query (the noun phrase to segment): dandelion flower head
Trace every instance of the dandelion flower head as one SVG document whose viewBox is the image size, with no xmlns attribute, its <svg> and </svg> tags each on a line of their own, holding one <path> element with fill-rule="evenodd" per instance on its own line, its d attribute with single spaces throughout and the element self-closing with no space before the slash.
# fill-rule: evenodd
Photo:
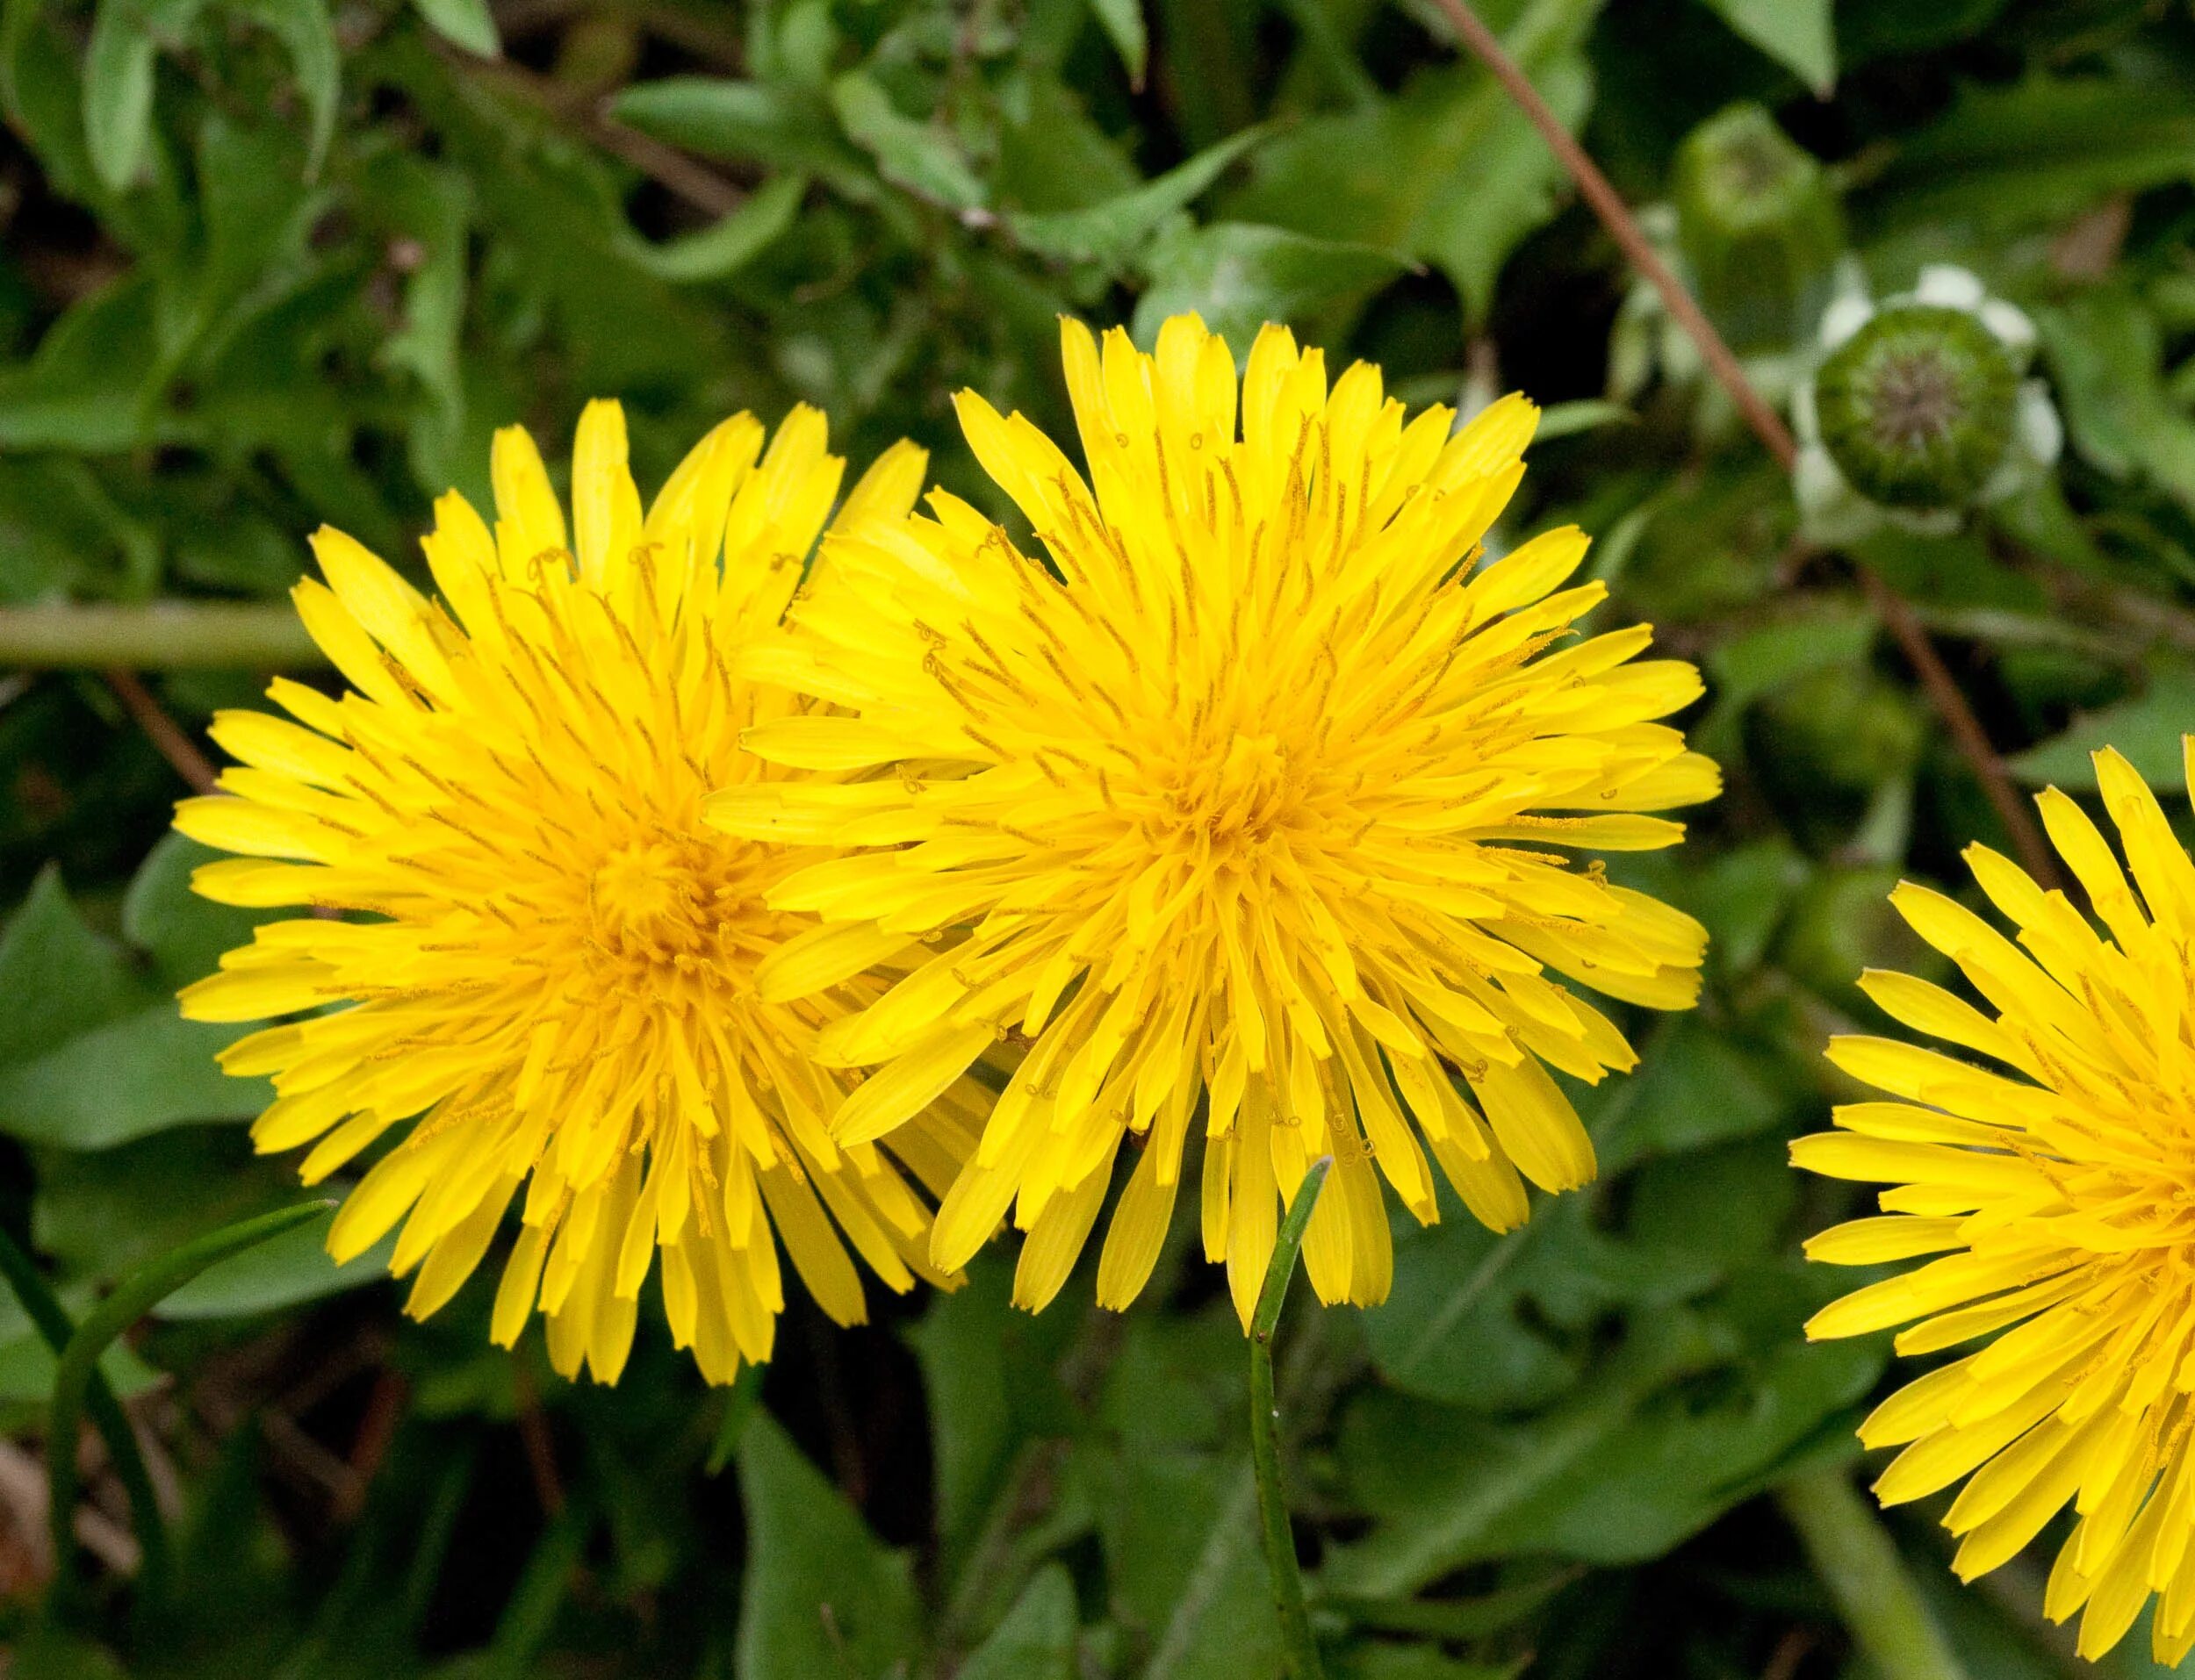
<svg viewBox="0 0 2195 1680">
<path fill-rule="evenodd" d="M 1284 1204 L 1320 1156 L 1337 1162 L 1307 1235 L 1306 1269 L 1323 1299 L 1376 1303 L 1388 1291 L 1392 1257 L 1379 1176 L 1422 1221 L 1437 1213 L 1429 1149 L 1473 1214 L 1499 1230 L 1526 1217 L 1524 1180 L 1559 1191 L 1594 1176 L 1592 1145 L 1548 1066 L 1591 1081 L 1635 1060 L 1619 1030 L 1556 976 L 1654 1009 L 1690 1004 L 1704 935 L 1690 918 L 1606 879 L 1592 850 L 1666 847 L 1682 827 L 1650 813 L 1709 798 L 1717 773 L 1660 720 L 1701 692 L 1690 665 L 1641 660 L 1645 628 L 1574 640 L 1602 585 L 1565 586 L 1587 547 L 1575 529 L 1553 531 L 1479 566 L 1480 541 L 1516 487 L 1536 411 L 1510 397 L 1456 431 L 1444 407 L 1409 419 L 1364 363 L 1329 384 L 1322 355 L 1267 327 L 1240 373 L 1226 343 L 1187 315 L 1164 324 L 1152 355 L 1065 322 L 1065 369 L 1089 477 L 1036 425 L 963 392 L 958 413 L 975 457 L 1034 529 L 1027 549 L 967 503 L 938 492 L 922 515 L 831 540 L 780 643 L 751 654 L 751 669 L 840 707 L 757 726 L 747 743 L 773 762 L 853 773 L 841 784 L 752 783 L 719 794 L 709 817 L 744 836 L 869 848 L 810 864 L 773 889 L 773 903 L 928 946 L 884 999 L 824 1029 L 818 1055 L 874 1070 L 838 1114 L 842 1143 L 888 1136 L 981 1057 L 1011 1071 L 932 1231 L 933 1262 L 960 1265 L 1008 1213 L 1025 1232 L 1016 1296 L 1039 1308 L 1060 1288 L 1093 1227 L 1124 1150 L 1133 1158 L 1101 1253 L 1099 1299 L 1125 1306 L 1150 1275 L 1200 1120 L 1203 1238 L 1247 1323 Z M 795 983 L 766 962 L 765 996 Z"/>
<path fill-rule="evenodd" d="M 935 1104 L 882 1149 L 828 1134 L 846 1078 L 809 1062 L 804 1046 L 826 1020 L 876 997 L 868 939 L 829 943 L 800 1002 L 763 1002 L 753 973 L 813 919 L 764 903 L 795 858 L 701 822 L 707 792 L 779 774 L 739 748 L 742 729 L 802 712 L 810 703 L 731 675 L 739 645 L 776 622 L 837 495 L 843 463 L 828 454 L 823 415 L 796 409 L 770 442 L 750 415 L 726 420 L 692 450 L 645 513 L 630 472 L 623 411 L 595 402 L 578 427 L 570 529 L 534 443 L 515 427 L 494 440 L 494 528 L 453 492 L 423 545 L 441 600 L 429 600 L 350 538 L 325 528 L 313 542 L 322 574 L 294 592 L 304 621 L 349 686 L 340 700 L 284 679 L 269 691 L 288 716 L 226 711 L 212 733 L 234 760 L 217 794 L 182 802 L 176 827 L 237 857 L 203 866 L 197 890 L 232 905 L 313 907 L 317 915 L 270 923 L 182 997 L 186 1016 L 221 1023 L 289 1017 L 240 1040 L 222 1058 L 230 1073 L 270 1075 L 277 1095 L 253 1131 L 264 1152 L 311 1145 L 301 1174 L 321 1181 L 400 1125 L 407 1128 L 350 1188 L 328 1238 L 337 1260 L 361 1254 L 401 1222 L 392 1269 L 415 1275 L 407 1310 L 422 1317 L 445 1303 L 479 1264 L 515 1200 L 522 1216 L 493 1308 L 493 1337 L 510 1345 L 538 1305 L 557 1368 L 615 1382 L 630 1350 L 640 1288 L 659 1251 L 668 1325 L 712 1382 L 768 1355 L 782 1297 L 779 1243 L 820 1305 L 842 1322 L 862 1317 L 863 1290 L 848 1245 L 894 1289 L 929 1274 L 925 1183 L 941 1190 L 973 1136 Z M 852 492 L 841 523 L 910 506 L 925 461 L 903 445 Z"/>
<path fill-rule="evenodd" d="M 1965 1480 L 1944 1520 L 1961 1540 L 1953 1567 L 1968 1580 L 2007 1562 L 2070 1505 L 2075 1517 L 2048 1580 L 2045 1609 L 2057 1621 L 2080 1612 L 2079 1654 L 2096 1660 L 2120 1641 L 2154 1594 L 2153 1648 L 2159 1662 L 2176 1665 L 2195 1644 L 2195 994 L 2188 953 L 2195 933 L 2195 870 L 2141 775 L 2114 750 L 2095 757 L 2101 800 L 2126 863 L 2076 801 L 2053 788 L 2038 801 L 2047 831 L 2101 925 L 1994 851 L 1976 845 L 1967 855 L 1982 894 L 2018 934 L 1925 887 L 1901 884 L 1891 900 L 1918 936 L 1955 964 L 1986 1009 L 1919 978 L 1876 971 L 1861 982 L 1884 1012 L 1954 1053 L 1883 1037 L 1835 1039 L 1831 1060 L 1887 1097 L 1839 1107 L 1836 1130 L 1796 1140 L 1793 1160 L 1817 1174 L 1882 1184 L 1881 1214 L 1831 1228 L 1807 1245 L 1812 1259 L 1845 1266 L 1920 1262 L 1836 1301 L 1807 1326 L 1817 1339 L 1898 1327 L 1897 1351 L 1916 1355 L 1966 1348 L 1888 1398 L 1860 1428 L 1868 1447 L 1903 1447 L 1875 1486 L 1886 1505 L 1924 1497 Z"/>
</svg>

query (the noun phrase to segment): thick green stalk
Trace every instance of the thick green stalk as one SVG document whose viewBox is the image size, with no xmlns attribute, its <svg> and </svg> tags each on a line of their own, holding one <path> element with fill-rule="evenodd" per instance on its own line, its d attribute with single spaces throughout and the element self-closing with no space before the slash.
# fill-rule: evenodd
<svg viewBox="0 0 2195 1680">
<path fill-rule="evenodd" d="M 51 1404 L 48 1430 L 49 1512 L 54 1553 L 53 1604 L 65 1604 L 73 1573 L 74 1552 L 73 1513 L 76 1497 L 76 1442 L 87 1397 L 98 1380 L 97 1361 L 107 1347 L 161 1300 L 214 1264 L 321 1215 L 336 1204 L 332 1198 L 321 1198 L 220 1228 L 149 1262 L 130 1274 L 76 1328 L 61 1353 Z"/>
<path fill-rule="evenodd" d="M 1777 1489 L 1776 1497 L 1821 1579 L 1838 1605 L 1848 1632 L 1885 1680 L 1966 1680 L 1965 1672 L 1917 1592 L 1895 1545 L 1869 1501 L 1853 1488 L 1841 1470 L 1816 1470 L 1794 1477 Z"/>
<path fill-rule="evenodd" d="M 234 669 L 277 671 L 316 668 L 328 663 L 287 602 L 262 604 L 165 601 L 143 604 L 97 603 L 0 608 L 0 669 Z"/>
<path fill-rule="evenodd" d="M 1304 1236 L 1321 1188 L 1333 1163 L 1331 1156 L 1321 1158 L 1308 1169 L 1281 1225 L 1253 1316 L 1250 1341 L 1250 1418 L 1252 1455 L 1262 1524 L 1262 1537 L 1291 1680 L 1323 1680 L 1323 1670 L 1308 1621 L 1300 1569 L 1290 1523 L 1278 1455 L 1277 1425 L 1271 1344 Z"/>
<path fill-rule="evenodd" d="M 156 1596 L 164 1587 L 168 1565 L 165 1526 L 138 1439 L 115 1394 L 95 1362 L 88 1386 L 87 1408 L 127 1493 L 142 1559 L 140 1579 L 148 1596 Z M 0 1227 L 0 1272 L 56 1358 L 61 1359 L 77 1329 L 31 1257 Z"/>
</svg>

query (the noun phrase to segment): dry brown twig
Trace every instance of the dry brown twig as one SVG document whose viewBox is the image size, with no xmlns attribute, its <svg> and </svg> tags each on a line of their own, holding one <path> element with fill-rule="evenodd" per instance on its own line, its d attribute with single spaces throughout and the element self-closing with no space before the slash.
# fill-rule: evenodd
<svg viewBox="0 0 2195 1680">
<path fill-rule="evenodd" d="M 1787 473 L 1796 460 L 1796 444 L 1781 415 L 1763 398 L 1688 291 L 1656 251 L 1628 205 L 1466 0 L 1435 0 L 1460 38 L 1522 111 L 1626 257 L 1657 291 L 1669 314 L 1696 344 L 1707 366 L 1756 435 Z M 2046 888 L 2064 888 L 2064 877 L 2029 804 L 2021 798 L 1985 730 L 1907 601 L 1870 567 L 1851 559 L 1871 606 L 1912 666 L 1926 695 L 1997 812 L 2027 872 Z"/>
<path fill-rule="evenodd" d="M 672 146 L 618 122 L 591 96 L 575 98 L 550 78 L 512 63 L 482 61 L 447 46 L 436 49 L 486 84 L 507 93 L 562 122 L 577 124 L 597 143 L 700 211 L 718 218 L 738 209 L 748 198 L 745 190 L 729 178 Z"/>
<path fill-rule="evenodd" d="M 114 667 L 104 673 L 109 686 L 154 745 L 195 793 L 206 793 L 215 790 L 217 774 L 212 765 L 184 730 L 167 713 L 135 671 Z"/>
<path fill-rule="evenodd" d="M 538 1502 L 544 1514 L 552 1519 L 562 1513 L 567 1502 L 556 1456 L 554 1442 L 529 1368 L 522 1361 L 514 1361 L 513 1370 L 515 1405 L 515 1423 Z"/>
<path fill-rule="evenodd" d="M 410 1386 L 403 1373 L 385 1365 L 377 1376 L 349 1457 L 349 1483 L 334 1514 L 339 1521 L 353 1521 L 363 1512 L 367 1492 L 387 1456 L 410 1396 Z"/>
</svg>

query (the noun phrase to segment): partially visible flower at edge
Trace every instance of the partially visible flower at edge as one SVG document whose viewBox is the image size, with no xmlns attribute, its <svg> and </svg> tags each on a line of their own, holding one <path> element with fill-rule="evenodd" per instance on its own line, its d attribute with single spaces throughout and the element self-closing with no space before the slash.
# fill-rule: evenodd
<svg viewBox="0 0 2195 1680">
<path fill-rule="evenodd" d="M 364 1253 L 401 1220 L 391 1269 L 416 1274 L 407 1310 L 422 1318 L 449 1300 L 483 1258 L 522 1186 L 522 1222 L 493 1304 L 493 1338 L 510 1346 L 538 1304 L 557 1369 L 615 1382 L 631 1347 L 638 1292 L 659 1251 L 669 1328 L 713 1382 L 768 1356 L 782 1299 L 778 1241 L 823 1309 L 843 1323 L 864 1316 L 863 1288 L 846 1242 L 894 1289 L 927 1275 L 929 1206 L 876 1145 L 834 1143 L 826 1127 L 847 1081 L 805 1059 L 815 1030 L 883 989 L 867 976 L 874 939 L 838 940 L 802 1002 L 761 1001 L 752 972 L 813 921 L 763 902 L 790 863 L 782 849 L 731 838 L 699 820 L 709 791 L 777 775 L 738 746 L 742 729 L 802 712 L 808 701 L 731 674 L 739 645 L 775 623 L 836 498 L 844 463 L 827 454 L 824 417 L 796 408 L 768 445 L 752 415 L 723 422 L 690 453 L 644 515 L 617 405 L 594 402 L 577 430 L 571 535 L 537 450 L 517 427 L 495 437 L 493 530 L 460 495 L 443 496 L 424 549 L 442 601 L 430 601 L 349 537 L 326 527 L 313 540 L 323 576 L 294 591 L 300 615 L 351 689 L 338 700 L 284 678 L 269 694 L 295 722 L 254 711 L 220 713 L 211 733 L 236 760 L 216 794 L 180 803 L 176 828 L 241 858 L 203 865 L 193 883 L 205 896 L 243 907 L 313 906 L 315 916 L 270 923 L 181 997 L 186 1016 L 218 1023 L 294 1016 L 242 1038 L 221 1057 L 229 1073 L 270 1075 L 278 1095 L 252 1131 L 263 1152 L 313 1144 L 301 1175 L 320 1182 L 401 1124 L 411 1128 L 349 1191 L 327 1240 L 339 1262 Z M 940 1192 L 973 1141 L 966 1093 L 945 1093 L 892 1142 L 918 1180 Z M 921 482 L 925 456 L 899 445 L 850 494 L 839 524 L 904 513 Z"/>
<path fill-rule="evenodd" d="M 1995 502 L 2028 487 L 2055 462 L 2062 446 L 2063 427 L 2043 380 L 2023 377 L 2037 341 L 2033 322 L 2015 305 L 1990 296 L 1976 276 L 1954 265 L 1924 268 L 1912 292 L 1873 303 L 1854 270 L 1821 318 L 1817 364 L 1793 394 L 1792 411 L 1799 452 L 1792 474 L 1803 534 L 1813 542 L 1854 542 L 1887 524 L 1928 535 L 1954 532 L 1968 509 Z"/>
<path fill-rule="evenodd" d="M 1564 854 L 1672 845 L 1683 826 L 1648 814 L 1711 798 L 1718 772 L 1659 720 L 1701 692 L 1688 664 L 1642 661 L 1646 626 L 1572 641 L 1604 586 L 1563 587 L 1587 549 L 1575 528 L 1551 531 L 1481 568 L 1480 541 L 1516 487 L 1537 411 L 1509 397 L 1454 434 L 1445 407 L 1410 420 L 1362 363 L 1329 387 L 1322 355 L 1267 327 L 1239 376 L 1227 345 L 1186 315 L 1163 324 L 1154 355 L 1063 322 L 1065 368 L 1091 480 L 1034 425 L 963 392 L 958 412 L 975 456 L 1033 525 L 1045 561 L 958 498 L 933 492 L 931 513 L 831 540 L 779 644 L 757 646 L 745 668 L 850 709 L 751 729 L 749 747 L 783 765 L 882 773 L 848 784 L 750 783 L 716 796 L 709 818 L 752 838 L 881 849 L 813 863 L 773 889 L 773 903 L 823 917 L 840 937 L 931 942 L 936 951 L 876 1005 L 824 1029 L 818 1056 L 876 1070 L 838 1114 L 842 1142 L 889 1135 L 1004 1037 L 1011 1077 L 936 1222 L 932 1261 L 961 1265 L 1011 1210 L 1025 1232 L 1015 1298 L 1039 1309 L 1060 1289 L 1095 1224 L 1125 1145 L 1133 1158 L 1098 1265 L 1098 1299 L 1123 1308 L 1148 1279 L 1176 1201 L 1192 1117 L 1203 1117 L 1203 1238 L 1247 1324 L 1285 1202 L 1320 1155 L 1337 1163 L 1303 1251 L 1321 1298 L 1378 1303 L 1393 1273 L 1381 1174 L 1421 1222 L 1437 1217 L 1429 1148 L 1472 1214 L 1499 1231 L 1527 1217 L 1525 1181 L 1561 1191 L 1595 1175 L 1593 1145 L 1548 1066 L 1592 1082 L 1637 1060 L 1617 1027 L 1545 970 L 1650 1009 L 1690 1006 L 1705 934 L 1694 920 Z M 765 996 L 796 993 L 791 952 L 760 971 Z"/>
<path fill-rule="evenodd" d="M 1925 887 L 1901 884 L 1891 901 L 1921 938 L 1954 962 L 1993 1015 L 1931 983 L 1900 973 L 1869 972 L 1862 987 L 1893 1018 L 2009 1073 L 1886 1037 L 1841 1037 L 1828 1052 L 1839 1069 L 1892 1097 L 1839 1107 L 1836 1130 L 1795 1141 L 1795 1164 L 1832 1177 L 1883 1183 L 1878 1216 L 1837 1225 L 1806 1244 L 1810 1258 L 1832 1264 L 1875 1266 L 1937 1257 L 1841 1298 L 1809 1322 L 1810 1338 L 1857 1335 L 1899 1325 L 1896 1350 L 1915 1356 L 1981 1343 L 1915 1380 L 1881 1404 L 1859 1429 L 1866 1446 L 1904 1447 L 1875 1485 L 1884 1504 L 1907 1503 L 1966 1480 L 1944 1521 L 1961 1540 L 1953 1567 L 1966 1580 L 2001 1567 L 2072 1504 L 2076 1518 L 2048 1579 L 2044 1610 L 2055 1621 L 2080 1612 L 2079 1655 L 2097 1660 L 2120 1641 L 2154 1594 L 2153 1652 L 2176 1665 L 2195 1645 L 2195 1200 L 2188 1186 L 2195 1131 L 2195 994 L 2187 953 L 2195 932 L 2195 870 L 2150 790 L 2126 759 L 2109 749 L 2094 755 L 2099 788 L 2127 864 L 2077 804 L 2054 787 L 2037 801 L 2050 838 L 2085 893 L 2103 929 L 1996 852 L 1976 845 L 1966 853 L 1983 894 L 2018 931 L 2018 945 L 1983 917 Z"/>
</svg>

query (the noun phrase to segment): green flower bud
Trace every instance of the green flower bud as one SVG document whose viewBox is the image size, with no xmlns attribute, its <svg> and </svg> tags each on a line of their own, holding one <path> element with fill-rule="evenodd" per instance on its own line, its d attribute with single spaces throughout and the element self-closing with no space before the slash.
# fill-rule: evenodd
<svg viewBox="0 0 2195 1680">
<path fill-rule="evenodd" d="M 1846 480 L 1863 495 L 1883 507 L 1949 510 L 1976 501 L 1997 474 L 2014 438 L 2020 398 L 2020 371 L 2007 347 L 1975 312 L 1961 308 L 1918 301 L 1886 305 L 1835 348 L 1819 368 L 1813 391 L 1814 421 L 1822 444 Z"/>
<path fill-rule="evenodd" d="M 1770 114 L 1756 104 L 1732 104 L 1691 132 L 1678 149 L 1673 178 L 1679 247 L 1692 274 L 1702 304 L 1728 341 L 1741 355 L 1787 347 L 1804 338 L 1825 300 L 1846 233 L 1838 197 L 1822 165 L 1788 139 Z"/>
</svg>

